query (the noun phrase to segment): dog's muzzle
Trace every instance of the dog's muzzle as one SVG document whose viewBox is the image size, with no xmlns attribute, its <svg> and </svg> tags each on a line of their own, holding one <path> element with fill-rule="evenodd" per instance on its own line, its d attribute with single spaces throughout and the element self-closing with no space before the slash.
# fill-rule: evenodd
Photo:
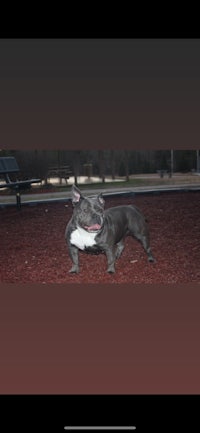
<svg viewBox="0 0 200 433">
<path fill-rule="evenodd" d="M 91 233 L 98 232 L 100 229 L 101 231 L 102 225 L 100 225 L 96 223 L 97 224 L 94 224 L 90 226 L 84 226 L 84 229 Z"/>
</svg>

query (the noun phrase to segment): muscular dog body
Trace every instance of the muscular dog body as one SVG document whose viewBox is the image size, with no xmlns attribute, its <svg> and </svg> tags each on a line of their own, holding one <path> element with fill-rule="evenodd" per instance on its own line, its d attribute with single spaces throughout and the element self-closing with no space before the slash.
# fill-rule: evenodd
<svg viewBox="0 0 200 433">
<path fill-rule="evenodd" d="M 107 272 L 111 273 L 115 273 L 115 262 L 120 256 L 124 248 L 124 239 L 127 235 L 131 235 L 141 242 L 146 252 L 150 262 L 154 261 L 151 251 L 149 239 L 149 231 L 144 217 L 137 207 L 130 205 L 125 205 L 112 207 L 104 211 L 104 200 L 101 194 L 94 198 L 83 197 L 79 189 L 73 185 L 72 188 L 72 202 L 74 206 L 74 211 L 71 219 L 66 228 L 65 237 L 69 250 L 69 254 L 72 260 L 73 264 L 70 272 L 75 273 L 79 273 L 79 266 L 78 249 L 95 253 L 102 252 L 106 253 L 108 265 Z"/>
</svg>

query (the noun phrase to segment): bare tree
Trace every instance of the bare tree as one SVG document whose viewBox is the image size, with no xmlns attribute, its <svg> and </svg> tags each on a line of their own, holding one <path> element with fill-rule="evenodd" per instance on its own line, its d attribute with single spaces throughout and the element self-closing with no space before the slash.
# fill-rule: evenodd
<svg viewBox="0 0 200 433">
<path fill-rule="evenodd" d="M 104 174 L 105 166 L 104 155 L 104 151 L 100 150 L 98 153 L 99 169 L 99 176 L 102 180 L 103 184 L 105 181 L 105 172 Z"/>
<path fill-rule="evenodd" d="M 126 181 L 128 182 L 130 180 L 129 175 L 129 151 L 125 150 L 124 152 L 124 156 L 125 170 Z"/>
<path fill-rule="evenodd" d="M 73 152 L 73 165 L 74 175 L 74 179 L 75 185 L 78 185 L 78 178 L 80 171 L 80 152 L 81 151 L 77 150 Z"/>
<path fill-rule="evenodd" d="M 115 180 L 115 173 L 116 175 L 115 171 L 116 167 L 115 169 L 115 150 L 111 150 L 110 152 L 111 168 L 111 175 L 113 180 Z"/>
<path fill-rule="evenodd" d="M 200 151 L 198 150 L 196 150 L 197 165 L 196 169 L 197 173 L 200 173 Z"/>
</svg>

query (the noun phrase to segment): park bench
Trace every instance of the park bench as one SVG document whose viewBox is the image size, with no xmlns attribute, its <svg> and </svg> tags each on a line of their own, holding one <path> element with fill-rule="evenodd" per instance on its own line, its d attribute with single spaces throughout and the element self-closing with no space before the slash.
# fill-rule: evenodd
<svg viewBox="0 0 200 433">
<path fill-rule="evenodd" d="M 15 191 L 16 195 L 16 204 L 18 209 L 22 208 L 21 207 L 21 196 L 20 192 L 31 186 L 31 184 L 41 182 L 41 179 L 18 180 L 16 176 L 20 171 L 18 164 L 15 158 L 16 157 L 0 157 L 0 178 L 4 178 L 4 182 L 0 182 L 0 188 L 8 188 Z M 11 180 L 10 176 L 14 177 L 12 176 L 14 175 L 15 180 Z"/>
<path fill-rule="evenodd" d="M 165 170 L 162 169 L 158 170 L 157 171 L 157 172 L 162 179 L 165 175 L 169 174 L 168 175 L 170 178 L 171 176 L 171 172 L 169 170 Z"/>
<path fill-rule="evenodd" d="M 63 179 L 65 179 L 66 184 L 69 178 L 69 177 L 73 175 L 73 173 L 71 169 L 68 165 L 64 165 L 62 166 L 57 166 L 49 167 L 47 175 L 47 178 L 59 178 L 61 183 L 62 178 Z"/>
</svg>

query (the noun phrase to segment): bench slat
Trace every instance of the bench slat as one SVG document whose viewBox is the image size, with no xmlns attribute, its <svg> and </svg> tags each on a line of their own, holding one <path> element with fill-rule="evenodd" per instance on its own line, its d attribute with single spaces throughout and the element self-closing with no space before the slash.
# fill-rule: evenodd
<svg viewBox="0 0 200 433">
<path fill-rule="evenodd" d="M 18 164 L 15 158 L 13 157 L 0 157 L 0 174 L 13 173 L 20 172 Z"/>
<path fill-rule="evenodd" d="M 31 179 L 18 181 L 14 181 L 10 180 L 9 175 L 11 173 L 16 173 L 20 171 L 19 167 L 15 158 L 13 157 L 0 157 L 0 175 L 3 175 L 5 181 L 4 183 L 0 183 L 0 188 L 7 188 L 14 189 L 16 192 L 16 203 L 19 210 L 21 207 L 21 205 L 20 190 L 34 183 L 38 183 L 41 182 L 41 179 Z"/>
</svg>

